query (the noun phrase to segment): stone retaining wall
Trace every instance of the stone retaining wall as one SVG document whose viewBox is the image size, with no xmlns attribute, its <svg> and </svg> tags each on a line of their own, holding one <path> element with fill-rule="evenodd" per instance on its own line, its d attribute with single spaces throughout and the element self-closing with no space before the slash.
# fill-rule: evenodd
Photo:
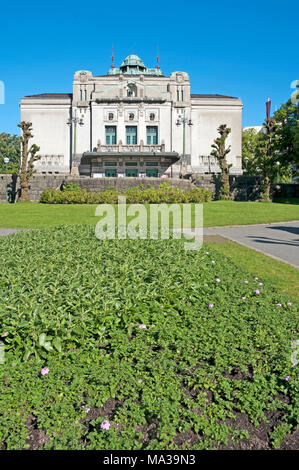
<svg viewBox="0 0 299 470">
<path fill-rule="evenodd" d="M 156 188 L 161 184 L 166 181 L 172 186 L 176 186 L 183 190 L 187 191 L 195 187 L 203 188 L 212 191 L 217 199 L 219 195 L 221 186 L 221 180 L 220 175 L 195 174 L 189 175 L 189 179 L 182 179 L 140 178 L 76 178 L 68 174 L 52 175 L 42 175 L 38 174 L 31 177 L 29 185 L 29 196 L 31 201 L 39 201 L 40 194 L 46 189 L 60 189 L 63 182 L 78 184 L 82 188 L 89 192 L 96 192 L 105 190 L 111 188 L 124 191 L 128 188 L 142 185 L 146 186 L 150 185 Z M 261 177 L 242 175 L 238 176 L 230 175 L 230 181 L 231 193 L 235 201 L 259 200 Z M 6 175 L 0 174 L 0 203 L 6 203 L 6 181 L 8 184 L 9 202 L 17 202 L 20 191 L 19 184 L 19 178 L 15 175 Z M 272 185 L 272 192 L 278 197 L 299 197 L 299 184 L 284 183 Z"/>
</svg>

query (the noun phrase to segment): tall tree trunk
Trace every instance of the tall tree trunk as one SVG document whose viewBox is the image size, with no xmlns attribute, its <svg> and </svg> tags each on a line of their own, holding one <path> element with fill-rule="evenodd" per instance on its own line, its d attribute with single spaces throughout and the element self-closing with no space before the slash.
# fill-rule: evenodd
<svg viewBox="0 0 299 470">
<path fill-rule="evenodd" d="M 27 176 L 27 171 L 28 149 L 28 141 L 26 138 L 23 140 L 22 153 L 22 159 L 20 177 L 21 195 L 19 199 L 20 203 L 21 202 L 29 201 L 29 188 Z"/>
<path fill-rule="evenodd" d="M 263 178 L 263 192 L 262 192 L 260 200 L 264 202 L 271 202 L 270 194 L 271 186 L 271 181 L 269 177 L 268 176 L 265 176 L 264 180 Z"/>
</svg>

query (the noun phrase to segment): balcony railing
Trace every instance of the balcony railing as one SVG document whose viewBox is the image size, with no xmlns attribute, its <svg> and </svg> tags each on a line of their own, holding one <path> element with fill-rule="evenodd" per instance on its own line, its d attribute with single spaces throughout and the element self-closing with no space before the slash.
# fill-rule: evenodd
<svg viewBox="0 0 299 470">
<path fill-rule="evenodd" d="M 116 144 L 111 145 L 103 144 L 102 145 L 100 141 L 98 141 L 97 148 L 97 152 L 115 152 L 119 153 L 122 152 L 126 153 L 133 152 L 131 153 L 150 152 L 165 152 L 165 145 L 164 143 L 157 145 L 149 145 L 143 144 L 142 140 L 139 145 L 133 145 L 123 144 L 120 142 Z"/>
</svg>

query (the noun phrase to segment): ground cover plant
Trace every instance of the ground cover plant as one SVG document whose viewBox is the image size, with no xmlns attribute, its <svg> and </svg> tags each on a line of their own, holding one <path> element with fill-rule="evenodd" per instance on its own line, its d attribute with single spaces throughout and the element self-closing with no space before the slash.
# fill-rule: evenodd
<svg viewBox="0 0 299 470">
<path fill-rule="evenodd" d="M 95 212 L 96 206 L 92 204 L 42 204 L 35 202 L 25 202 L 27 203 L 5 204 L 0 204 L 0 227 L 15 228 L 41 228 L 52 227 L 60 225 L 72 225 L 83 224 L 96 225 L 98 220 L 95 216 Z M 203 221 L 205 227 L 232 225 L 238 225 L 255 224 L 299 220 L 299 205 L 271 203 L 249 202 L 221 201 L 211 201 L 213 202 L 203 203 Z M 149 211 L 149 203 L 146 206 Z"/>
<path fill-rule="evenodd" d="M 2 449 L 147 449 L 295 448 L 298 443 L 298 367 L 291 361 L 292 341 L 298 339 L 298 302 L 277 292 L 262 279 L 257 279 L 209 246 L 197 251 L 186 251 L 181 240 L 96 240 L 92 226 L 73 226 L 21 233 L 0 239 L 0 335 L 5 347 L 5 361 L 0 367 L 0 444 Z"/>
</svg>

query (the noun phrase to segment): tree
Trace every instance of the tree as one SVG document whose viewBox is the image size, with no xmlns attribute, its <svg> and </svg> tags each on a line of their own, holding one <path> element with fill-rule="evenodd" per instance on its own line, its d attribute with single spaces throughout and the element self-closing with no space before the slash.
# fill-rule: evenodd
<svg viewBox="0 0 299 470">
<path fill-rule="evenodd" d="M 254 174 L 258 174 L 262 176 L 262 189 L 260 199 L 263 201 L 267 202 L 271 201 L 271 197 L 270 193 L 271 189 L 271 184 L 274 183 L 275 179 L 279 175 L 284 178 L 290 175 L 290 166 L 287 159 L 281 159 L 281 156 L 278 150 L 278 129 L 279 127 L 274 119 L 269 117 L 265 121 L 263 125 L 264 131 L 258 134 L 256 144 L 255 155 L 251 162 L 251 172 Z"/>
<path fill-rule="evenodd" d="M 277 130 L 276 150 L 278 151 L 281 164 L 287 162 L 294 168 L 299 166 L 299 148 L 296 143 L 295 139 L 296 135 L 299 117 L 299 108 L 298 104 L 293 104 L 291 98 L 274 113 L 275 120 L 278 125 Z"/>
<path fill-rule="evenodd" d="M 221 124 L 217 130 L 221 136 L 214 140 L 214 144 L 212 144 L 213 151 L 212 149 L 211 155 L 215 157 L 218 162 L 220 168 L 222 173 L 222 186 L 221 190 L 220 199 L 230 199 L 229 173 L 229 169 L 232 165 L 227 163 L 227 156 L 231 149 L 231 145 L 226 148 L 226 140 L 231 131 L 230 127 L 229 129 L 226 124 Z"/>
<path fill-rule="evenodd" d="M 242 135 L 242 166 L 245 170 L 247 174 L 256 174 L 256 167 L 255 160 L 258 144 L 261 137 L 261 133 L 257 132 L 254 128 L 243 130 Z"/>
<path fill-rule="evenodd" d="M 19 176 L 20 178 L 21 192 L 21 196 L 18 201 L 24 202 L 29 200 L 29 189 L 28 191 L 29 184 L 29 180 L 34 172 L 34 162 L 40 159 L 42 157 L 37 155 L 37 152 L 41 149 L 36 144 L 32 144 L 29 149 L 29 141 L 33 136 L 31 132 L 32 130 L 32 123 L 23 121 L 18 125 L 22 131 L 21 143 L 22 141 L 21 167 Z"/>
<path fill-rule="evenodd" d="M 18 173 L 19 169 L 21 150 L 21 137 L 7 133 L 0 133 L 0 174 L 6 173 Z M 9 158 L 9 163 L 6 165 L 4 162 L 4 158 Z"/>
</svg>

